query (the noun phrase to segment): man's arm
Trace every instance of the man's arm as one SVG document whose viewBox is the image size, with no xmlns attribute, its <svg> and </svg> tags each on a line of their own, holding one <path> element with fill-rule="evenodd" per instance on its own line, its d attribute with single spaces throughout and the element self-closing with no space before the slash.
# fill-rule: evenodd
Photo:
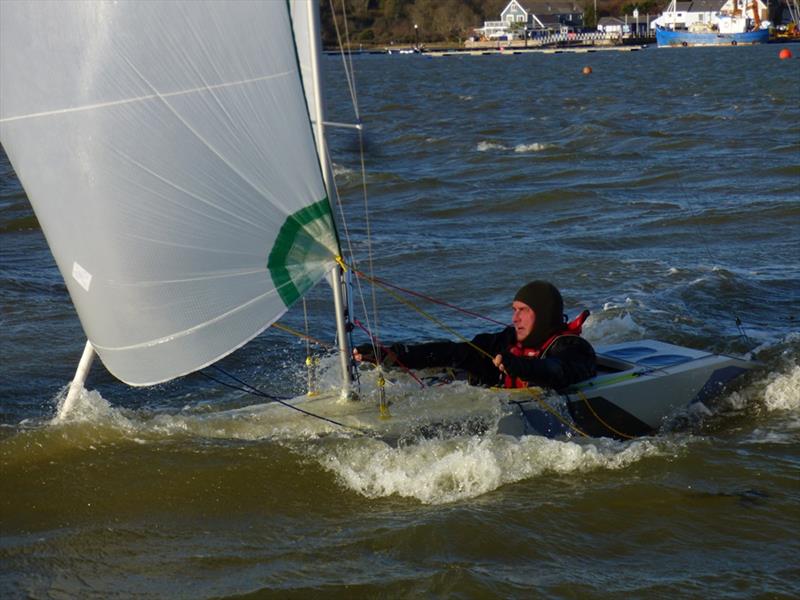
<svg viewBox="0 0 800 600">
<path fill-rule="evenodd" d="M 593 349 L 587 341 L 579 337 L 569 336 L 557 340 L 544 358 L 531 358 L 514 356 L 507 352 L 503 352 L 501 363 L 503 368 L 510 376 L 519 378 L 531 385 L 560 389 L 589 378 L 596 374 L 596 357 Z"/>
<path fill-rule="evenodd" d="M 487 385 L 496 384 L 500 374 L 489 357 L 507 348 L 509 333 L 507 329 L 501 332 L 478 334 L 470 343 L 446 341 L 411 344 L 395 343 L 388 347 L 387 351 L 382 352 L 382 365 L 391 366 L 398 362 L 408 368 L 417 369 L 443 367 L 467 371 L 477 382 Z M 356 358 L 375 362 L 371 346 L 367 344 L 356 347 Z"/>
</svg>

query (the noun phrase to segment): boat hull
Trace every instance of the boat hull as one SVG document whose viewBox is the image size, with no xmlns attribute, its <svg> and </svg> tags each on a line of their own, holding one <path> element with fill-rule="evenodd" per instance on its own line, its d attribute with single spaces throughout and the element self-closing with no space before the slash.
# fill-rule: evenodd
<svg viewBox="0 0 800 600">
<path fill-rule="evenodd" d="M 499 424 L 499 432 L 515 435 L 545 435 L 551 437 L 579 435 L 625 439 L 656 433 L 667 420 L 679 411 L 699 402 L 706 402 L 722 394 L 730 382 L 756 366 L 755 362 L 725 355 L 717 355 L 652 340 L 645 340 L 598 348 L 598 362 L 601 372 L 595 378 L 568 389 L 561 396 L 559 403 L 554 403 L 547 397 L 533 393 L 523 398 L 512 401 L 512 410 Z"/>
<path fill-rule="evenodd" d="M 754 31 L 735 33 L 720 33 L 716 32 L 702 33 L 697 33 L 685 31 L 676 31 L 658 28 L 656 32 L 657 47 L 684 47 L 707 46 L 725 46 L 748 45 L 767 43 L 769 39 L 769 31 L 765 29 Z"/>
</svg>

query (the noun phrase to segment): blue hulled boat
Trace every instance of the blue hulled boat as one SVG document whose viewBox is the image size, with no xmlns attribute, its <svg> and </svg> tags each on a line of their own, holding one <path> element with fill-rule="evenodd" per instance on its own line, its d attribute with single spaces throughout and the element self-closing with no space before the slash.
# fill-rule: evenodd
<svg viewBox="0 0 800 600">
<path fill-rule="evenodd" d="M 685 30 L 679 30 L 675 31 L 668 29 L 656 28 L 656 38 L 658 47 L 716 46 L 741 45 L 749 45 L 767 43 L 769 38 L 769 31 L 765 29 L 732 33 L 722 33 L 718 31 L 696 32 Z"/>
<path fill-rule="evenodd" d="M 657 43 L 658 47 L 723 46 L 751 45 L 769 42 L 769 23 L 766 19 L 766 4 L 761 0 L 695 0 L 681 5 L 680 11 L 676 0 L 672 0 L 662 15 L 654 22 Z"/>
</svg>

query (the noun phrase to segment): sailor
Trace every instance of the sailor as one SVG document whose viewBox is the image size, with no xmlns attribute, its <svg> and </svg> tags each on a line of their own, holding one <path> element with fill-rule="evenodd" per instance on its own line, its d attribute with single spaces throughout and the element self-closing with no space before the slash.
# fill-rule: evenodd
<svg viewBox="0 0 800 600">
<path fill-rule="evenodd" d="M 382 355 L 382 364 L 389 366 L 396 363 L 411 369 L 442 367 L 466 371 L 471 384 L 488 386 L 519 387 L 535 386 L 560 389 L 592 377 L 596 374 L 596 356 L 591 344 L 580 336 L 581 326 L 589 313 L 585 311 L 569 324 L 563 313 L 563 297 L 554 285 L 545 281 L 532 281 L 519 289 L 512 303 L 512 325 L 499 332 L 478 334 L 470 343 L 446 341 L 410 345 L 399 343 L 393 344 Z M 372 346 L 364 343 L 353 350 L 354 358 L 358 361 L 376 362 Z"/>
</svg>

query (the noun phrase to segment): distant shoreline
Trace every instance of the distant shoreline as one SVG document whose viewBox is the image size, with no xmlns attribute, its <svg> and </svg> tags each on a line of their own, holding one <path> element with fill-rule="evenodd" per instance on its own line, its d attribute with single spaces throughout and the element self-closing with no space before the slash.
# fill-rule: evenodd
<svg viewBox="0 0 800 600">
<path fill-rule="evenodd" d="M 656 37 L 647 36 L 645 37 L 632 37 L 610 40 L 598 39 L 589 44 L 582 41 L 560 41 L 548 44 L 535 44 L 531 41 L 526 45 L 523 40 L 483 42 L 474 42 L 469 45 L 455 46 L 451 43 L 441 43 L 424 44 L 419 52 L 413 45 L 406 44 L 390 45 L 360 45 L 356 47 L 350 46 L 349 53 L 356 55 L 402 55 L 419 54 L 433 56 L 445 56 L 495 54 L 518 54 L 535 52 L 554 53 L 565 52 L 582 53 L 613 50 L 622 51 L 633 51 L 656 45 Z M 800 38 L 772 38 L 766 44 L 800 44 Z M 334 47 L 328 47 L 323 51 L 327 54 L 339 54 L 340 50 Z"/>
</svg>

